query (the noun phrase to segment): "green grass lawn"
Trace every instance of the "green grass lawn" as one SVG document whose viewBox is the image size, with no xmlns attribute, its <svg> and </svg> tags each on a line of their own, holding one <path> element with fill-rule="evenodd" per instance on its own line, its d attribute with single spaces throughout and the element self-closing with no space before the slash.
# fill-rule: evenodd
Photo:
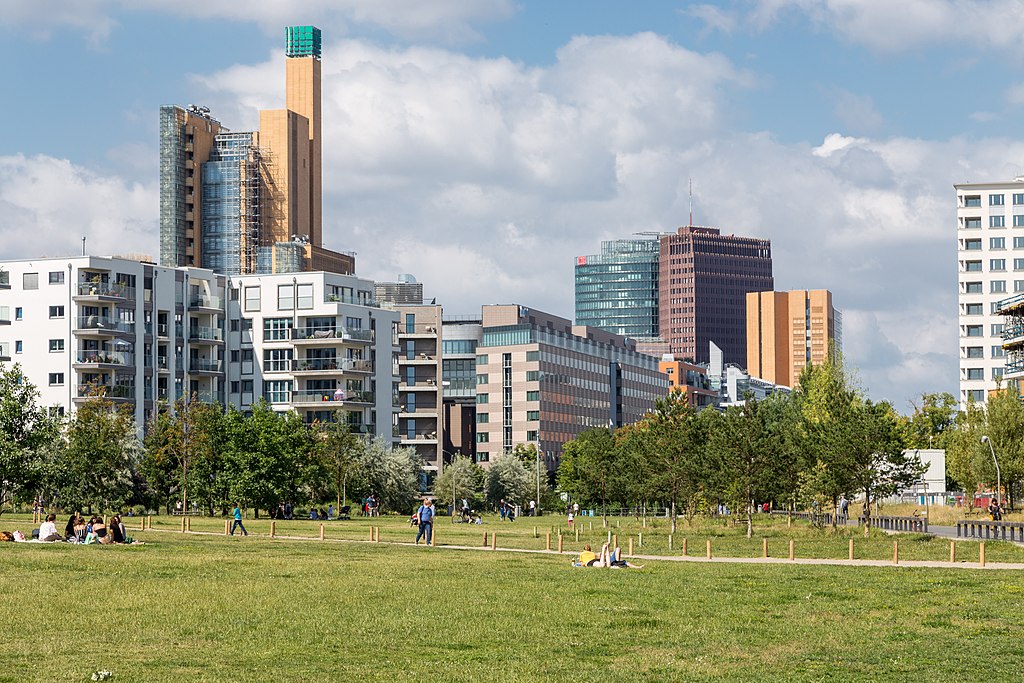
<svg viewBox="0 0 1024 683">
<path fill-rule="evenodd" d="M 1011 680 L 1020 673 L 1014 653 L 1024 632 L 1024 616 L 1015 606 L 1024 592 L 1022 573 L 1003 571 L 650 562 L 644 570 L 575 569 L 558 556 L 473 552 L 388 545 L 317 543 L 161 533 L 144 533 L 142 547 L 0 544 L 0 624 L 0 681 L 84 681 L 99 668 L 114 671 L 113 681 L 534 681 L 649 680 L 680 681 L 934 681 L 974 671 L 992 680 Z M 534 540 L 532 519 L 503 526 L 492 520 L 484 527 L 499 530 L 499 544 L 541 547 L 544 538 Z M 847 542 L 804 528 L 775 528 L 781 555 L 785 533 L 844 555 Z M 482 539 L 482 529 L 439 521 L 440 542 Z M 369 538 L 369 522 L 328 523 L 327 537 Z M 381 540 L 412 540 L 412 532 L 399 519 L 383 519 Z M 319 523 L 278 522 L 278 531 L 318 536 Z M 191 527 L 223 531 L 223 521 L 194 519 Z M 727 547 L 744 548 L 738 533 L 715 538 Z M 252 521 L 250 531 L 266 532 L 267 521 Z M 891 554 L 891 540 L 880 538 L 878 543 Z M 0 527 L 19 527 L 5 515 Z M 690 553 L 703 554 L 703 542 Z"/>
</svg>

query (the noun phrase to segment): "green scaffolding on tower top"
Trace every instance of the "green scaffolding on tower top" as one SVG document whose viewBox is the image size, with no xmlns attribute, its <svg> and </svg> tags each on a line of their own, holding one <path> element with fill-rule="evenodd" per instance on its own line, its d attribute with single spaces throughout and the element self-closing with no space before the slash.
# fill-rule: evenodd
<svg viewBox="0 0 1024 683">
<path fill-rule="evenodd" d="M 292 26 L 286 28 L 286 57 L 303 57 L 310 56 L 321 59 L 321 30 L 314 26 Z"/>
</svg>

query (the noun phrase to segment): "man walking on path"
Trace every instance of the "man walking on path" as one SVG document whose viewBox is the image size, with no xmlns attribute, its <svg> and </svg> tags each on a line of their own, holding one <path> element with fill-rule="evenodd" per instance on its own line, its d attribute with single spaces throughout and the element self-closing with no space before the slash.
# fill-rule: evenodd
<svg viewBox="0 0 1024 683">
<path fill-rule="evenodd" d="M 425 537 L 425 541 L 427 545 L 431 545 L 432 535 L 432 526 L 434 515 L 434 510 L 430 498 L 425 498 L 423 504 L 418 508 L 417 515 L 419 522 L 419 528 L 415 542 L 418 546 L 421 537 Z"/>
<path fill-rule="evenodd" d="M 234 535 L 236 528 L 241 529 L 244 536 L 249 536 L 242 522 L 242 513 L 240 507 L 236 504 L 233 510 L 234 521 L 231 528 L 230 535 Z"/>
</svg>

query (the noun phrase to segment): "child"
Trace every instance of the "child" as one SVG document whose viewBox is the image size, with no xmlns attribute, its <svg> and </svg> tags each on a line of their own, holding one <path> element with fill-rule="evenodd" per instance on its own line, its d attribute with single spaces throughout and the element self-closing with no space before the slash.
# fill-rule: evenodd
<svg viewBox="0 0 1024 683">
<path fill-rule="evenodd" d="M 571 510 L 568 514 L 568 526 L 571 530 L 572 529 L 574 525 L 574 515 L 572 511 Z"/>
</svg>

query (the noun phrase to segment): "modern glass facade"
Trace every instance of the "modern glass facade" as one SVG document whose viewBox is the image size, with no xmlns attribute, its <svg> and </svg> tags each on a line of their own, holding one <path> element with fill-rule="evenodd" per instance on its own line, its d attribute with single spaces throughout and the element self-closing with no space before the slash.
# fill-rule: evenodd
<svg viewBox="0 0 1024 683">
<path fill-rule="evenodd" d="M 657 239 L 605 241 L 601 243 L 601 255 L 577 256 L 575 270 L 575 324 L 598 328 L 619 335 L 634 338 L 656 338 L 659 333 L 658 267 L 659 243 Z"/>
<path fill-rule="evenodd" d="M 242 272 L 243 250 L 243 220 L 246 210 L 245 203 L 247 179 L 253 143 L 253 133 L 224 133 L 216 136 L 214 149 L 208 161 L 202 165 L 202 190 L 204 202 L 202 217 L 202 249 L 204 266 L 216 272 L 235 276 Z"/>
<path fill-rule="evenodd" d="M 321 32 L 318 27 L 306 25 L 308 26 L 294 26 L 286 28 L 286 57 L 300 57 L 311 56 L 319 59 L 321 55 Z"/>
</svg>

